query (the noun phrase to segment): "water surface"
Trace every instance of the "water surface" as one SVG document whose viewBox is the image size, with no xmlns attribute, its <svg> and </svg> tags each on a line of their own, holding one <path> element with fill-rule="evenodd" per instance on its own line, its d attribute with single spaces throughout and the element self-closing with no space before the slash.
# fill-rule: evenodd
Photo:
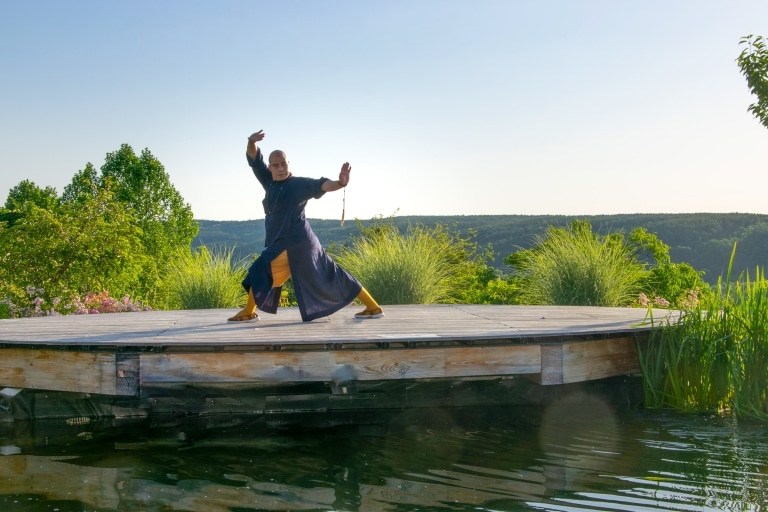
<svg viewBox="0 0 768 512">
<path fill-rule="evenodd" d="M 285 428 L 265 417 L 156 418 L 140 421 L 90 420 L 86 418 L 0 425 L 0 511 L 15 511 L 303 511 L 636 511 L 659 510 L 700 511 L 768 511 L 768 425 L 725 417 L 642 410 L 583 399 L 577 402 L 564 400 L 545 407 L 449 408 L 393 411 L 359 416 L 306 416 L 300 428 Z"/>
</svg>

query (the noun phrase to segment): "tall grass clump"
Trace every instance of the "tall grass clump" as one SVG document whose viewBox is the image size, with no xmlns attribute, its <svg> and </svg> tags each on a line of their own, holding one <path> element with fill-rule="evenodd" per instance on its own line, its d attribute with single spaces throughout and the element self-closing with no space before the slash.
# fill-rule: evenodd
<svg viewBox="0 0 768 512">
<path fill-rule="evenodd" d="M 440 302 L 447 298 L 451 291 L 450 280 L 454 267 L 446 256 L 445 248 L 439 238 L 434 238 L 430 230 L 422 227 L 409 227 L 406 233 L 402 234 L 393 226 L 381 225 L 378 230 L 369 230 L 366 235 L 355 238 L 350 245 L 346 245 L 334 251 L 334 259 L 342 267 L 357 277 L 381 304 L 431 304 Z"/>
<path fill-rule="evenodd" d="M 574 221 L 568 229 L 549 226 L 545 237 L 537 237 L 533 248 L 512 254 L 504 261 L 512 267 L 519 284 L 522 303 L 548 305 L 601 306 L 609 307 L 628 305 L 635 301 L 641 289 L 644 276 L 644 266 L 636 260 L 632 247 L 620 236 L 600 237 L 593 233 L 588 221 Z"/>
<path fill-rule="evenodd" d="M 168 272 L 167 283 L 170 307 L 177 309 L 207 309 L 240 307 L 245 301 L 245 293 L 241 283 L 249 262 L 245 260 L 233 261 L 233 248 L 226 250 L 208 250 L 204 245 L 195 251 L 182 253 L 175 260 Z"/>
<path fill-rule="evenodd" d="M 759 268 L 753 281 L 747 273 L 734 282 L 730 281 L 735 250 L 735 246 L 726 280 L 719 279 L 709 300 L 699 302 L 684 310 L 676 320 L 655 325 L 647 342 L 637 346 L 645 381 L 645 406 L 656 408 L 671 407 L 688 411 L 707 411 L 730 410 L 741 416 L 768 418 L 768 283 Z"/>
<path fill-rule="evenodd" d="M 646 343 L 640 343 L 638 353 L 645 383 L 645 406 L 652 408 L 670 407 L 686 411 L 708 411 L 721 409 L 727 401 L 730 390 L 730 366 L 728 352 L 731 341 L 730 329 L 722 312 L 722 296 L 717 296 L 706 303 L 700 302 L 688 310 L 682 311 L 676 320 L 665 319 L 655 324 Z"/>
<path fill-rule="evenodd" d="M 733 303 L 728 309 L 731 316 L 730 321 L 734 329 L 731 377 L 733 382 L 733 396 L 731 406 L 739 415 L 768 418 L 768 284 L 762 270 L 756 269 L 755 281 L 750 281 L 749 275 L 733 287 Z"/>
</svg>

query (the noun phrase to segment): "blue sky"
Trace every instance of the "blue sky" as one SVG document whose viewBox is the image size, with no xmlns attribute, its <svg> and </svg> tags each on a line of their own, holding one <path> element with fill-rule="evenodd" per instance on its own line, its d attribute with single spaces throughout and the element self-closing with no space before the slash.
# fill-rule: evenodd
<svg viewBox="0 0 768 512">
<path fill-rule="evenodd" d="M 246 137 L 255 130 L 265 129 L 264 150 L 285 149 L 295 175 L 335 178 L 344 160 L 353 165 L 346 197 L 346 218 L 368 219 L 380 215 L 570 214 L 717 212 L 768 213 L 768 131 L 746 111 L 753 99 L 735 62 L 741 37 L 751 34 L 768 36 L 768 2 L 763 0 L 695 1 L 492 0 L 284 1 L 24 1 L 0 0 L 0 101 L 2 105 L 0 202 L 23 178 L 62 191 L 74 174 L 89 162 L 100 168 L 106 154 L 127 143 L 138 153 L 146 147 L 158 158 L 198 219 L 241 220 L 262 218 L 262 191 L 244 160 Z M 341 191 L 309 203 L 308 217 L 333 219 L 341 216 Z"/>
</svg>

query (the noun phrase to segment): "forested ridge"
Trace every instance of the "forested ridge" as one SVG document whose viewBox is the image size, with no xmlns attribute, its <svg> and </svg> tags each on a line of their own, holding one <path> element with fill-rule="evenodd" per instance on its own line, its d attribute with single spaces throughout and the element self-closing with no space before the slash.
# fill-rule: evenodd
<svg viewBox="0 0 768 512">
<path fill-rule="evenodd" d="M 622 233 L 628 234 L 634 228 L 641 227 L 656 235 L 670 247 L 670 256 L 674 262 L 685 262 L 705 273 L 704 277 L 710 284 L 726 273 L 734 242 L 737 246 L 733 272 L 735 277 L 747 270 L 754 277 L 756 267 L 765 268 L 768 261 L 768 215 L 740 213 L 695 213 L 691 214 L 635 214 L 580 216 L 542 215 L 413 216 L 392 217 L 392 222 L 403 231 L 409 225 L 443 225 L 465 236 L 475 232 L 474 239 L 480 247 L 491 244 L 495 257 L 489 264 L 502 271 L 506 270 L 503 259 L 511 253 L 533 246 L 537 237 L 544 237 L 549 226 L 565 227 L 574 220 L 588 220 L 597 234 Z M 260 253 L 264 244 L 264 219 L 243 221 L 220 221 L 198 220 L 200 230 L 192 246 L 204 245 L 210 248 L 234 248 L 235 257 L 247 257 Z M 338 220 L 310 219 L 310 223 L 323 245 L 344 244 L 359 232 L 357 222 L 347 221 L 343 227 Z M 373 221 L 361 221 L 365 227 Z"/>
</svg>

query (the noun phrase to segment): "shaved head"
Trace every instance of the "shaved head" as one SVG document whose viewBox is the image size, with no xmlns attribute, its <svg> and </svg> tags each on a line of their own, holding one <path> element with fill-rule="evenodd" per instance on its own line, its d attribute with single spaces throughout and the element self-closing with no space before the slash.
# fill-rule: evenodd
<svg viewBox="0 0 768 512">
<path fill-rule="evenodd" d="M 287 157 L 284 151 L 279 150 L 275 150 L 270 153 L 269 158 L 269 162 L 273 164 L 276 160 L 278 162 L 287 160 Z"/>
<path fill-rule="evenodd" d="M 273 181 L 283 181 L 291 176 L 286 155 L 284 151 L 278 150 L 270 152 L 269 159 L 269 169 L 272 175 Z"/>
</svg>

